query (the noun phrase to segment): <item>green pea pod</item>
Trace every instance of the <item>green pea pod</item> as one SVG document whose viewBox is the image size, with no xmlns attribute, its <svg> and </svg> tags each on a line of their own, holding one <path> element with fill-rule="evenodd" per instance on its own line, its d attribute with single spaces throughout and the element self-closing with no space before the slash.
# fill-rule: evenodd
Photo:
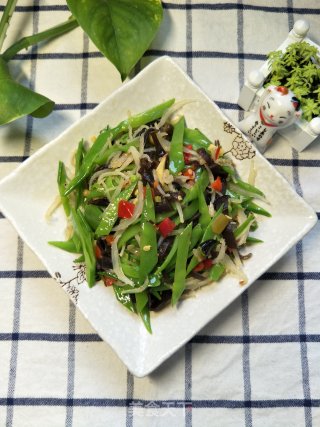
<svg viewBox="0 0 320 427">
<path fill-rule="evenodd" d="M 217 237 L 216 236 L 212 230 L 212 225 L 218 216 L 222 213 L 223 209 L 223 205 L 220 206 L 220 207 L 215 213 L 207 227 L 204 232 L 200 243 L 202 243 L 206 241 L 215 237 Z M 199 262 L 197 258 L 193 256 L 190 261 L 187 270 L 187 276 Z"/>
<path fill-rule="evenodd" d="M 214 281 L 218 281 L 221 278 L 225 271 L 225 266 L 221 263 L 216 263 L 218 264 L 214 264 L 209 273 L 209 277 Z"/>
<path fill-rule="evenodd" d="M 199 148 L 203 148 L 208 149 L 208 148 L 212 143 L 200 130 L 196 129 L 185 128 L 184 131 L 184 143 L 185 145 L 189 145 L 191 144 L 195 150 Z"/>
<path fill-rule="evenodd" d="M 192 230 L 192 223 L 189 224 L 178 237 L 178 243 L 176 264 L 174 276 L 174 280 L 172 290 L 172 300 L 171 298 L 172 305 L 175 305 L 180 298 L 185 289 L 186 272 L 187 266 L 187 261 L 189 249 L 190 241 Z"/>
<path fill-rule="evenodd" d="M 256 204 L 250 200 L 246 201 L 247 202 L 242 203 L 243 208 L 244 208 L 249 211 L 261 215 L 269 217 L 273 216 L 268 212 L 268 211 Z"/>
<path fill-rule="evenodd" d="M 246 220 L 240 225 L 235 229 L 233 233 L 235 238 L 237 238 L 241 236 L 241 234 L 245 232 L 247 228 L 249 228 L 254 220 L 255 220 L 254 216 L 251 214 L 249 214 Z"/>
<path fill-rule="evenodd" d="M 49 241 L 48 243 L 53 246 L 68 252 L 73 253 L 77 253 L 79 252 L 75 244 L 73 239 L 72 238 L 66 241 Z"/>
<path fill-rule="evenodd" d="M 124 306 L 129 310 L 135 314 L 136 310 L 130 295 L 123 292 L 125 291 L 133 288 L 129 285 L 121 286 L 116 285 L 112 285 L 117 300 Z"/>
<path fill-rule="evenodd" d="M 85 198 L 86 202 L 88 202 L 92 200 L 93 199 L 103 198 L 107 196 L 104 187 L 96 183 L 94 184 L 93 184 L 89 191 L 86 195 Z"/>
<path fill-rule="evenodd" d="M 140 280 L 143 284 L 148 275 L 153 269 L 156 265 L 158 260 L 157 247 L 157 243 L 156 230 L 154 225 L 147 221 L 141 222 L 140 245 Z"/>
<path fill-rule="evenodd" d="M 138 266 L 133 266 L 128 264 L 122 263 L 121 262 L 121 267 L 125 275 L 133 279 L 138 279 L 140 278 L 140 274 Z"/>
<path fill-rule="evenodd" d="M 122 133 L 128 131 L 129 127 L 135 129 L 145 124 L 159 119 L 168 108 L 176 101 L 172 99 L 165 102 L 142 113 L 133 116 L 121 122 L 113 129 L 107 128 L 102 131 L 97 138 L 94 143 L 86 154 L 82 164 L 78 173 L 70 182 L 65 192 L 65 195 L 69 194 L 73 189 L 89 175 L 93 168 L 97 164 L 97 160 L 104 148 L 106 143 L 110 138 L 113 139 Z"/>
<path fill-rule="evenodd" d="M 236 174 L 236 170 L 230 166 L 226 165 L 220 165 L 223 170 L 228 173 L 228 175 L 234 176 Z"/>
<path fill-rule="evenodd" d="M 89 150 L 84 158 L 81 166 L 78 172 L 75 176 L 70 182 L 67 188 L 66 187 L 65 195 L 67 195 L 73 191 L 76 187 L 78 185 L 89 175 L 96 163 L 96 159 L 99 154 L 102 150 L 104 146 L 108 139 L 115 136 L 111 128 L 107 128 L 101 131 L 101 132 Z"/>
<path fill-rule="evenodd" d="M 237 193 L 242 195 L 256 197 L 264 199 L 265 197 L 264 193 L 259 189 L 256 187 L 241 180 L 236 178 L 234 181 L 229 183 L 229 188 Z"/>
<path fill-rule="evenodd" d="M 106 163 L 109 159 L 111 155 L 117 152 L 128 152 L 129 148 L 133 146 L 137 148 L 139 145 L 139 139 L 129 142 L 124 145 L 115 145 L 107 149 L 101 151 L 97 156 L 95 161 L 97 166 L 98 165 L 102 165 Z"/>
<path fill-rule="evenodd" d="M 100 207 L 93 205 L 90 204 L 85 206 L 83 213 L 86 220 L 88 224 L 89 224 L 93 231 L 98 227 L 101 220 L 102 211 Z"/>
<path fill-rule="evenodd" d="M 130 225 L 126 230 L 125 229 L 118 241 L 118 248 L 120 249 L 130 240 L 135 236 L 140 233 L 141 228 L 141 224 L 140 223 L 136 224 Z"/>
<path fill-rule="evenodd" d="M 257 238 L 251 237 L 253 236 L 248 236 L 246 240 L 246 244 L 250 244 L 263 243 L 263 240 Z"/>
<path fill-rule="evenodd" d="M 72 238 L 73 241 L 76 249 L 76 253 L 80 253 L 82 250 L 81 241 L 77 233 L 74 231 Z"/>
<path fill-rule="evenodd" d="M 176 175 L 183 170 L 185 166 L 183 150 L 183 138 L 185 123 L 184 117 L 181 117 L 178 122 L 174 126 L 173 134 L 170 145 L 169 158 L 169 170 L 172 174 Z"/>
<path fill-rule="evenodd" d="M 155 221 L 155 210 L 151 189 L 149 185 L 146 186 L 146 191 L 144 205 L 141 217 L 143 222 L 144 221 L 149 221 L 154 223 Z"/>
<path fill-rule="evenodd" d="M 198 223 L 193 229 L 192 231 L 189 249 L 188 259 L 192 254 L 192 251 L 197 244 L 200 240 L 203 235 L 203 230 L 200 224 Z M 175 267 L 175 265 L 176 261 L 174 257 L 168 264 L 166 268 L 168 270 L 170 270 Z"/>
<path fill-rule="evenodd" d="M 100 222 L 95 232 L 96 237 L 106 236 L 109 234 L 118 218 L 118 204 L 120 200 L 128 200 L 132 194 L 136 186 L 136 182 L 134 182 L 121 192 L 108 206 L 102 214 Z"/>
<path fill-rule="evenodd" d="M 142 291 L 144 292 L 137 293 L 135 294 L 136 302 L 136 307 L 137 311 L 142 319 L 144 324 L 146 328 L 149 333 L 152 333 L 152 330 L 150 320 L 150 312 L 148 306 L 148 295 L 146 291 Z"/>
<path fill-rule="evenodd" d="M 75 263 L 84 263 L 85 261 L 84 255 L 80 255 L 80 256 L 72 261 Z"/>
<path fill-rule="evenodd" d="M 200 240 L 203 234 L 203 231 L 201 226 L 199 223 L 193 228 L 191 238 L 189 251 L 193 249 Z"/>
<path fill-rule="evenodd" d="M 96 260 L 94 252 L 93 237 L 90 227 L 86 222 L 84 217 L 82 213 L 78 208 L 77 212 L 74 208 L 71 208 L 71 213 L 73 221 L 75 225 L 76 231 L 80 239 L 84 257 L 85 259 L 86 272 L 86 276 L 89 287 L 91 287 L 95 284 L 96 278 Z"/>
<path fill-rule="evenodd" d="M 64 209 L 65 213 L 67 217 L 70 215 L 70 203 L 68 198 L 64 195 L 67 183 L 67 178 L 66 169 L 64 163 L 61 161 L 59 161 L 58 168 L 58 173 L 57 178 L 58 188 L 61 200 L 62 205 Z"/>
<path fill-rule="evenodd" d="M 85 151 L 84 142 L 85 141 L 81 140 L 78 145 L 78 147 L 75 156 L 75 174 L 76 176 L 79 171 L 85 155 Z M 84 187 L 82 182 L 77 188 L 76 197 L 76 208 L 78 208 L 83 202 L 84 197 L 83 195 L 83 191 Z"/>
<path fill-rule="evenodd" d="M 199 206 L 200 217 L 199 220 L 200 225 L 205 229 L 207 227 L 211 220 L 211 215 L 210 217 L 208 206 L 206 202 L 205 197 L 203 192 L 199 192 L 198 196 Z"/>
<path fill-rule="evenodd" d="M 199 207 L 198 199 L 194 199 L 190 204 L 183 208 L 183 212 L 184 220 L 186 221 L 193 217 L 198 211 Z M 173 221 L 176 225 L 181 224 L 180 218 L 179 216 L 175 218 L 174 217 Z"/>
<path fill-rule="evenodd" d="M 185 197 L 183 203 L 188 203 L 197 198 L 198 198 L 199 191 L 200 192 L 204 192 L 205 188 L 208 186 L 209 182 L 209 178 L 207 170 L 201 170 L 198 172 L 197 170 L 196 175 L 196 181 L 194 185 Z"/>
<path fill-rule="evenodd" d="M 156 273 L 160 273 L 167 268 L 171 261 L 174 257 L 177 251 L 178 245 L 178 237 L 176 237 L 170 250 L 167 256 L 163 262 L 157 269 Z"/>
</svg>

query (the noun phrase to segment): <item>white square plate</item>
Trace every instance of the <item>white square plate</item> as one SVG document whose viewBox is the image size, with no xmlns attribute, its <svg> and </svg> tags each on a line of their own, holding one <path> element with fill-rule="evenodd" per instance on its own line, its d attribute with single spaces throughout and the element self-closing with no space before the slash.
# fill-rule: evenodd
<svg viewBox="0 0 320 427">
<path fill-rule="evenodd" d="M 70 296 L 100 335 L 114 350 L 133 374 L 140 377 L 148 374 L 190 339 L 204 326 L 236 298 L 312 228 L 317 219 L 312 209 L 298 196 L 287 182 L 252 146 L 245 138 L 228 120 L 214 103 L 192 82 L 170 58 L 162 57 L 144 69 L 136 78 L 124 85 L 91 112 L 53 141 L 38 151 L 0 183 L 0 208 L 14 225 L 21 236 L 42 261 L 50 273 Z M 222 280 L 197 292 L 195 298 L 186 299 L 176 308 L 169 307 L 151 316 L 153 335 L 147 332 L 138 316 L 131 313 L 118 303 L 111 288 L 98 285 L 90 289 L 86 286 L 83 268 L 73 265 L 74 256 L 47 245 L 48 240 L 64 240 L 65 219 L 61 208 L 56 212 L 50 222 L 45 221 L 45 213 L 57 193 L 56 177 L 58 161 L 62 160 L 68 163 L 72 153 L 81 138 L 89 139 L 108 124 L 112 126 L 127 117 L 129 110 L 133 115 L 173 97 L 177 100 L 188 99 L 197 100 L 183 108 L 188 127 L 199 127 L 212 140 L 219 139 L 223 147 L 233 159 L 241 177 L 247 181 L 252 156 L 258 173 L 256 184 L 266 195 L 269 204 L 265 206 L 272 214 L 272 218 L 259 218 L 259 227 L 255 234 L 259 238 L 264 239 L 264 244 L 252 246 L 253 257 L 245 262 L 244 270 L 248 278 L 247 286 L 241 286 L 235 278 L 227 276 Z"/>
</svg>

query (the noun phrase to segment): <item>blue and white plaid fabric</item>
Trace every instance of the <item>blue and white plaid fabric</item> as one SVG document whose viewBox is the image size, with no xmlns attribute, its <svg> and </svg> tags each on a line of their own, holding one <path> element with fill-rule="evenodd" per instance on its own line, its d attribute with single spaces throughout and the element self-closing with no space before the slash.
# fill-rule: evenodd
<svg viewBox="0 0 320 427">
<path fill-rule="evenodd" d="M 283 427 L 320 426 L 320 228 L 319 224 L 245 293 L 179 351 L 151 375 L 142 379 L 134 378 L 108 346 L 103 342 L 44 269 L 41 263 L 22 241 L 6 218 L 0 212 L 0 426 L 58 427 L 63 426 L 138 426 Z M 320 0 L 234 0 L 208 1 L 173 0 L 164 2 L 164 19 L 161 29 L 152 45 L 136 68 L 135 73 L 156 58 L 164 54 L 171 56 L 224 111 L 232 119 L 236 120 L 243 115 L 237 105 L 239 90 L 249 72 L 261 65 L 267 52 L 278 47 L 298 18 L 306 18 L 311 24 L 310 38 L 320 44 Z M 24 119 L 0 129 L 0 179 L 14 170 L 18 165 L 104 99 L 121 84 L 119 76 L 112 65 L 99 54 L 79 28 L 67 35 L 20 53 L 12 63 L 13 72 L 26 84 L 56 101 L 56 107 L 52 115 L 42 120 Z M 279 138 L 265 154 L 268 159 L 316 211 L 320 213 L 320 143 L 316 142 L 299 154 Z M 13 18 L 6 44 L 21 36 L 42 30 L 66 19 L 69 14 L 64 0 L 20 0 Z M 6 1 L 0 0 L 0 13 Z"/>
</svg>

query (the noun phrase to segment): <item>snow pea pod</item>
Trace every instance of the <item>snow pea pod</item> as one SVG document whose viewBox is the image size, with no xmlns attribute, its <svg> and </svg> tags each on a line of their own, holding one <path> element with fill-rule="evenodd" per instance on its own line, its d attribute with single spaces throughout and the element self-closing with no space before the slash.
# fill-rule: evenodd
<svg viewBox="0 0 320 427">
<path fill-rule="evenodd" d="M 260 206 L 256 204 L 250 200 L 247 201 L 242 203 L 242 206 L 247 210 L 251 212 L 265 216 L 270 217 L 272 216 L 269 212 Z"/>
<path fill-rule="evenodd" d="M 184 131 L 184 144 L 187 145 L 192 145 L 194 150 L 195 150 L 199 148 L 203 148 L 208 149 L 208 147 L 213 144 L 212 143 L 199 129 L 195 129 L 185 128 Z"/>
<path fill-rule="evenodd" d="M 239 186 L 241 188 L 248 191 L 261 196 L 264 197 L 265 197 L 264 193 L 261 190 L 254 186 L 250 184 L 239 179 L 236 179 L 236 180 L 235 184 Z"/>
<path fill-rule="evenodd" d="M 198 223 L 193 229 L 192 231 L 190 245 L 189 251 L 193 249 L 199 241 L 201 238 L 203 234 L 203 231 L 201 225 Z"/>
<path fill-rule="evenodd" d="M 207 170 L 199 169 L 201 170 L 197 170 L 196 175 L 196 181 L 194 185 L 185 197 L 183 203 L 187 203 L 197 198 L 198 198 L 198 193 L 200 192 L 204 192 L 205 188 L 208 186 L 209 182 L 209 178 Z"/>
<path fill-rule="evenodd" d="M 209 274 L 210 279 L 214 280 L 212 281 L 217 281 L 221 278 L 225 271 L 225 267 L 222 263 L 218 263 L 214 265 L 213 266 L 210 271 Z"/>
<path fill-rule="evenodd" d="M 176 237 L 170 250 L 167 256 L 163 262 L 157 269 L 156 274 L 160 273 L 167 268 L 171 261 L 174 257 L 177 251 L 178 245 L 178 237 Z"/>
<path fill-rule="evenodd" d="M 176 263 L 173 286 L 172 289 L 172 300 L 171 298 L 172 305 L 175 305 L 181 296 L 184 291 L 185 287 L 186 274 L 188 254 L 189 250 L 190 241 L 192 230 L 192 223 L 189 223 L 188 225 L 178 237 L 178 243 Z"/>
<path fill-rule="evenodd" d="M 192 218 L 197 212 L 199 208 L 199 206 L 198 199 L 194 199 L 190 204 L 183 208 L 183 212 L 184 220 L 186 221 Z M 178 217 L 173 219 L 174 223 L 177 225 L 181 223 L 180 218 L 181 217 Z"/>
<path fill-rule="evenodd" d="M 200 243 L 202 243 L 217 236 L 212 232 L 212 225 L 218 216 L 222 213 L 223 209 L 223 204 L 215 213 L 207 227 L 204 232 L 201 240 Z M 190 261 L 187 270 L 187 276 L 199 262 L 199 260 L 194 256 L 193 256 Z"/>
<path fill-rule="evenodd" d="M 141 224 L 139 222 L 138 224 L 134 224 L 129 226 L 122 234 L 118 241 L 118 248 L 120 249 L 130 240 L 140 232 L 141 228 Z"/>
<path fill-rule="evenodd" d="M 149 221 L 154 223 L 155 221 L 155 209 L 153 200 L 152 196 L 152 192 L 150 186 L 148 185 L 147 184 L 146 189 L 144 205 L 141 217 L 143 222 L 144 221 Z"/>
<path fill-rule="evenodd" d="M 89 226 L 86 222 L 84 217 L 80 209 L 76 210 L 71 207 L 71 214 L 73 221 L 75 225 L 76 231 L 80 239 L 83 253 L 85 260 L 86 272 L 86 276 L 89 287 L 91 287 L 95 284 L 96 278 L 96 260 L 94 252 L 93 238 L 93 234 Z"/>
<path fill-rule="evenodd" d="M 241 195 L 243 195 L 249 197 L 255 197 L 265 199 L 265 196 L 263 192 L 256 187 L 252 185 L 240 180 L 241 179 L 235 179 L 234 182 L 229 182 L 229 189 L 236 192 Z"/>
<path fill-rule="evenodd" d="M 201 226 L 205 229 L 207 227 L 211 220 L 211 215 L 210 217 L 208 206 L 205 199 L 204 193 L 201 190 L 198 194 L 199 208 L 200 215 L 199 222 Z"/>
<path fill-rule="evenodd" d="M 77 175 L 79 171 L 85 155 L 85 151 L 84 142 L 85 141 L 81 140 L 78 145 L 78 147 L 75 156 L 75 175 Z M 81 182 L 77 188 L 76 197 L 75 196 L 76 201 L 75 203 L 77 208 L 83 203 L 84 195 L 83 197 L 83 192 L 84 186 Z"/>
<path fill-rule="evenodd" d="M 100 222 L 95 232 L 96 236 L 99 237 L 108 235 L 113 227 L 118 218 L 118 204 L 120 200 L 128 200 L 133 192 L 136 186 L 136 182 L 134 182 L 125 189 L 110 203 L 102 214 Z"/>
<path fill-rule="evenodd" d="M 250 227 L 253 222 L 255 219 L 253 215 L 251 214 L 249 214 L 249 215 L 245 221 L 235 229 L 233 233 L 235 237 L 236 238 L 240 237 L 240 235 L 246 231 L 248 227 Z"/>
<path fill-rule="evenodd" d="M 77 175 L 70 182 L 65 192 L 65 195 L 69 194 L 73 189 L 89 175 L 95 165 L 97 164 L 97 160 L 101 154 L 106 142 L 110 139 L 113 139 L 122 133 L 128 131 L 129 127 L 133 129 L 137 128 L 145 124 L 159 119 L 168 108 L 176 101 L 172 99 L 139 114 L 133 116 L 121 122 L 114 128 L 107 128 L 102 131 L 97 138 L 94 143 L 86 154 Z"/>
<path fill-rule="evenodd" d="M 153 269 L 156 265 L 158 260 L 156 228 L 150 221 L 154 222 L 155 218 L 155 212 L 154 203 L 152 198 L 152 194 L 151 190 L 148 185 L 146 189 L 146 194 L 143 207 L 141 218 L 142 220 L 141 224 L 140 243 L 140 273 L 139 278 L 142 284 L 144 283 L 148 275 Z"/>
<path fill-rule="evenodd" d="M 136 302 L 136 308 L 146 328 L 149 333 L 152 333 L 151 325 L 150 320 L 150 312 L 148 306 L 148 295 L 146 291 L 144 291 L 139 293 L 135 294 Z"/>
<path fill-rule="evenodd" d="M 174 126 L 173 134 L 170 145 L 169 158 L 169 170 L 172 174 L 176 175 L 183 170 L 185 166 L 183 150 L 183 138 L 185 123 L 183 115 L 179 120 Z"/>
<path fill-rule="evenodd" d="M 121 286 L 116 285 L 112 285 L 117 300 L 129 310 L 135 314 L 136 310 L 130 295 L 125 293 L 126 290 L 132 289 L 133 288 L 129 285 Z"/>
<path fill-rule="evenodd" d="M 107 195 L 104 187 L 98 186 L 98 184 L 94 184 L 91 188 L 90 190 L 87 190 L 86 195 L 86 202 L 88 202 L 93 199 L 97 199 L 105 197 L 107 197 Z"/>
<path fill-rule="evenodd" d="M 189 249 L 188 258 L 192 255 L 192 251 L 200 240 L 203 234 L 203 230 L 200 224 L 198 223 L 192 230 Z M 173 269 L 175 266 L 175 259 L 173 258 L 166 267 L 167 271 Z"/>
<path fill-rule="evenodd" d="M 77 253 L 79 252 L 78 249 L 75 244 L 73 238 L 70 239 L 66 241 L 49 241 L 48 243 L 53 246 L 68 252 L 73 253 Z"/>
<path fill-rule="evenodd" d="M 85 218 L 88 224 L 89 224 L 93 231 L 98 227 L 101 219 L 102 211 L 98 206 L 89 204 L 91 205 L 86 205 L 83 212 Z"/>
<path fill-rule="evenodd" d="M 66 169 L 64 163 L 61 161 L 59 161 L 58 168 L 58 173 L 57 178 L 58 188 L 61 200 L 62 205 L 64 209 L 65 213 L 67 217 L 70 215 L 70 203 L 68 198 L 64 194 L 67 183 L 67 178 Z"/>
<path fill-rule="evenodd" d="M 256 238 L 255 238 L 251 236 L 247 236 L 246 243 L 247 244 L 263 243 L 263 240 Z"/>
<path fill-rule="evenodd" d="M 124 152 L 128 152 L 129 148 L 133 146 L 138 148 L 139 144 L 139 139 L 136 139 L 136 140 L 129 142 L 124 145 L 115 145 L 105 150 L 102 150 L 99 154 L 96 159 L 96 165 L 102 165 L 106 163 L 111 155 L 119 151 Z"/>
<path fill-rule="evenodd" d="M 158 260 L 157 247 L 157 243 L 156 230 L 154 225 L 147 221 L 143 221 L 141 225 L 140 244 L 140 280 L 143 284 L 148 275 L 153 269 L 156 265 Z"/>
<path fill-rule="evenodd" d="M 138 266 L 135 266 L 124 263 L 121 262 L 121 267 L 125 275 L 133 279 L 139 279 L 140 275 Z"/>
</svg>

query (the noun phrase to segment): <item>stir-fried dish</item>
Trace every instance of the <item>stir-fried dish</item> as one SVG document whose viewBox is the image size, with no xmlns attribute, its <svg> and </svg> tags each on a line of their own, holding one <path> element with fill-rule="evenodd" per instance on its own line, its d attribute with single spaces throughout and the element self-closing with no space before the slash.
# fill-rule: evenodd
<svg viewBox="0 0 320 427">
<path fill-rule="evenodd" d="M 196 289 L 219 280 L 225 273 L 238 276 L 240 284 L 246 284 L 246 277 L 242 269 L 243 260 L 251 255 L 241 253 L 243 247 L 260 241 L 249 234 L 257 228 L 256 214 L 270 216 L 268 212 L 256 203 L 256 199 L 264 199 L 264 195 L 258 188 L 240 179 L 230 158 L 225 154 L 219 141 L 210 141 L 200 130 L 188 128 L 183 115 L 173 122 L 172 117 L 179 107 L 179 103 L 170 100 L 145 112 L 128 118 L 113 128 L 108 127 L 102 130 L 91 146 L 87 147 L 87 143 L 80 141 L 74 159 L 74 176 L 70 178 L 63 162 L 59 162 L 58 181 L 60 199 L 68 219 L 69 238 L 63 242 L 49 242 L 54 246 L 79 255 L 74 262 L 85 263 L 87 283 L 91 287 L 98 281 L 112 287 L 118 301 L 130 310 L 140 315 L 148 331 L 151 332 L 150 311 L 159 310 L 169 303 L 173 305 Z"/>
</svg>

